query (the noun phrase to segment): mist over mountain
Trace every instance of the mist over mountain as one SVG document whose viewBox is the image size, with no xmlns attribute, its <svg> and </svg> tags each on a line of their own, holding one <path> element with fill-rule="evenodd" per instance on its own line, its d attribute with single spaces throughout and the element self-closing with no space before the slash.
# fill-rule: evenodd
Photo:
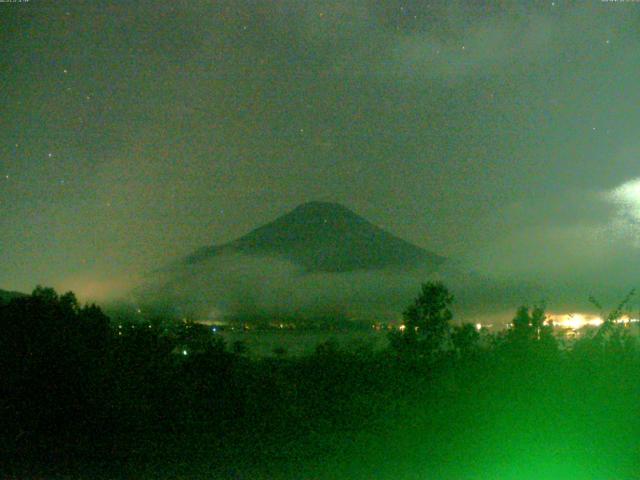
<svg viewBox="0 0 640 480">
<path fill-rule="evenodd" d="M 342 205 L 324 202 L 308 202 L 235 240 L 222 245 L 205 247 L 179 261 L 152 273 L 135 293 L 136 301 L 142 305 L 160 306 L 165 310 L 201 318 L 240 317 L 262 315 L 305 317 L 320 317 L 333 316 L 358 320 L 399 320 L 404 307 L 415 295 L 421 283 L 430 279 L 444 280 L 456 294 L 460 310 L 481 310 L 487 305 L 512 300 L 513 287 L 507 290 L 452 260 L 407 242 L 376 226 Z"/>
</svg>

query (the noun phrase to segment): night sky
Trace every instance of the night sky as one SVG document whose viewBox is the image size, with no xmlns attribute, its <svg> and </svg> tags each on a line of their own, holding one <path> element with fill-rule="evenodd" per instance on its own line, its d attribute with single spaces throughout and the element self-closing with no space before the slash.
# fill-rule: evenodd
<svg viewBox="0 0 640 480">
<path fill-rule="evenodd" d="M 553 282 L 582 296 L 610 289 L 621 294 L 636 284 L 640 254 L 640 3 L 631 2 L 366 0 L 197 1 L 33 1 L 0 5 L 0 288 L 29 291 L 38 283 L 77 291 L 82 298 L 116 296 L 134 284 L 139 275 L 206 245 L 229 241 L 309 200 L 340 202 L 376 224 L 417 245 L 457 259 L 496 277 Z"/>
</svg>

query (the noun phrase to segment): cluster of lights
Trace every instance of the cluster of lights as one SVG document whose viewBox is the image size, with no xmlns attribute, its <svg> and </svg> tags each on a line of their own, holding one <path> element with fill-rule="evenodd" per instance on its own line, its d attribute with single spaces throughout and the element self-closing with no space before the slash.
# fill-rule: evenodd
<svg viewBox="0 0 640 480">
<path fill-rule="evenodd" d="M 478 332 L 482 330 L 484 328 L 489 328 L 493 326 L 491 324 L 487 325 L 484 325 L 480 323 L 476 323 L 475 322 L 474 327 Z M 406 326 L 405 324 L 401 324 L 397 327 L 400 332 L 404 332 L 406 330 Z M 418 329 L 418 327 L 415 327 L 416 332 Z"/>
<path fill-rule="evenodd" d="M 573 330 L 577 330 L 586 327 L 600 327 L 605 322 L 602 318 L 596 315 L 583 314 L 579 313 L 571 313 L 569 314 L 548 314 L 544 324 L 556 326 L 562 328 L 569 328 Z M 614 323 L 621 324 L 636 323 L 640 321 L 638 318 L 632 318 L 627 315 L 623 315 L 618 319 L 614 320 Z"/>
</svg>

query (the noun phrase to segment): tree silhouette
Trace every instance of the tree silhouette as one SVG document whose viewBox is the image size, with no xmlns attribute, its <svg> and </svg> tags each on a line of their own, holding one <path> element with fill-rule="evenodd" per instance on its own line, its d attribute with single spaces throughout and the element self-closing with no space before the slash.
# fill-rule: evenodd
<svg viewBox="0 0 640 480">
<path fill-rule="evenodd" d="M 461 325 L 455 326 L 451 335 L 452 344 L 459 355 L 463 357 L 467 356 L 473 352 L 478 346 L 480 339 L 480 334 L 475 325 L 468 323 Z"/>
<path fill-rule="evenodd" d="M 557 341 L 553 335 L 553 325 L 545 323 L 546 319 L 545 308 L 543 304 L 537 305 L 530 309 L 528 306 L 521 306 L 517 309 L 516 314 L 512 322 L 512 327 L 507 333 L 505 337 L 506 341 L 506 345 L 512 354 L 519 358 L 529 358 L 531 354 L 540 355 L 549 357 L 558 351 Z"/>
<path fill-rule="evenodd" d="M 431 281 L 422 284 L 420 293 L 403 313 L 405 329 L 402 335 L 395 334 L 391 336 L 391 346 L 398 350 L 412 350 L 424 355 L 432 356 L 443 348 L 450 332 L 449 322 L 453 317 L 450 307 L 454 300 L 453 296 L 442 282 L 436 281 Z"/>
<path fill-rule="evenodd" d="M 403 313 L 405 324 L 409 330 L 414 329 L 425 336 L 432 337 L 437 340 L 442 340 L 450 327 L 448 323 L 453 317 L 450 307 L 453 302 L 454 298 L 445 285 L 441 282 L 428 282 L 422 285 L 420 293 L 409 307 Z"/>
<path fill-rule="evenodd" d="M 0 337 L 0 391 L 7 404 L 6 411 L 11 412 L 11 425 L 22 433 L 21 437 L 27 439 L 33 434 L 51 433 L 66 425 L 81 425 L 83 419 L 90 417 L 98 399 L 96 394 L 100 376 L 96 373 L 103 366 L 108 340 L 108 319 L 96 305 L 81 307 L 73 293 L 69 292 L 59 296 L 54 289 L 37 286 L 31 295 L 12 299 L 9 303 L 0 307 L 0 327 L 3 333 Z"/>
<path fill-rule="evenodd" d="M 594 339 L 596 343 L 600 348 L 603 353 L 608 351 L 620 355 L 631 350 L 631 346 L 632 342 L 628 331 L 625 327 L 629 325 L 619 321 L 623 316 L 626 308 L 635 294 L 635 289 L 632 289 L 619 303 L 616 308 L 605 315 L 604 310 L 600 302 L 596 300 L 594 296 L 590 296 L 589 300 L 594 306 L 600 310 L 603 322 L 596 332 Z"/>
</svg>

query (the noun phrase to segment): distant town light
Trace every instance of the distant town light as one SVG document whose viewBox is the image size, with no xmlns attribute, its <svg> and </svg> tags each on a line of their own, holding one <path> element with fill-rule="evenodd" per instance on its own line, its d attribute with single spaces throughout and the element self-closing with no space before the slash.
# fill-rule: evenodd
<svg viewBox="0 0 640 480">
<path fill-rule="evenodd" d="M 545 324 L 563 328 L 569 328 L 573 330 L 578 330 L 584 327 L 599 327 L 604 323 L 604 319 L 596 315 L 592 315 L 579 313 L 571 313 L 567 314 L 548 314 Z M 617 319 L 613 320 L 613 323 L 620 324 L 638 323 L 639 319 L 629 317 L 628 315 L 624 315 Z"/>
<path fill-rule="evenodd" d="M 569 328 L 573 330 L 577 330 L 586 326 L 598 327 L 604 322 L 600 317 L 594 315 L 590 315 L 578 313 L 571 313 L 567 314 L 562 314 L 558 315 L 552 314 L 548 314 L 545 324 L 557 326 L 563 328 Z"/>
</svg>

